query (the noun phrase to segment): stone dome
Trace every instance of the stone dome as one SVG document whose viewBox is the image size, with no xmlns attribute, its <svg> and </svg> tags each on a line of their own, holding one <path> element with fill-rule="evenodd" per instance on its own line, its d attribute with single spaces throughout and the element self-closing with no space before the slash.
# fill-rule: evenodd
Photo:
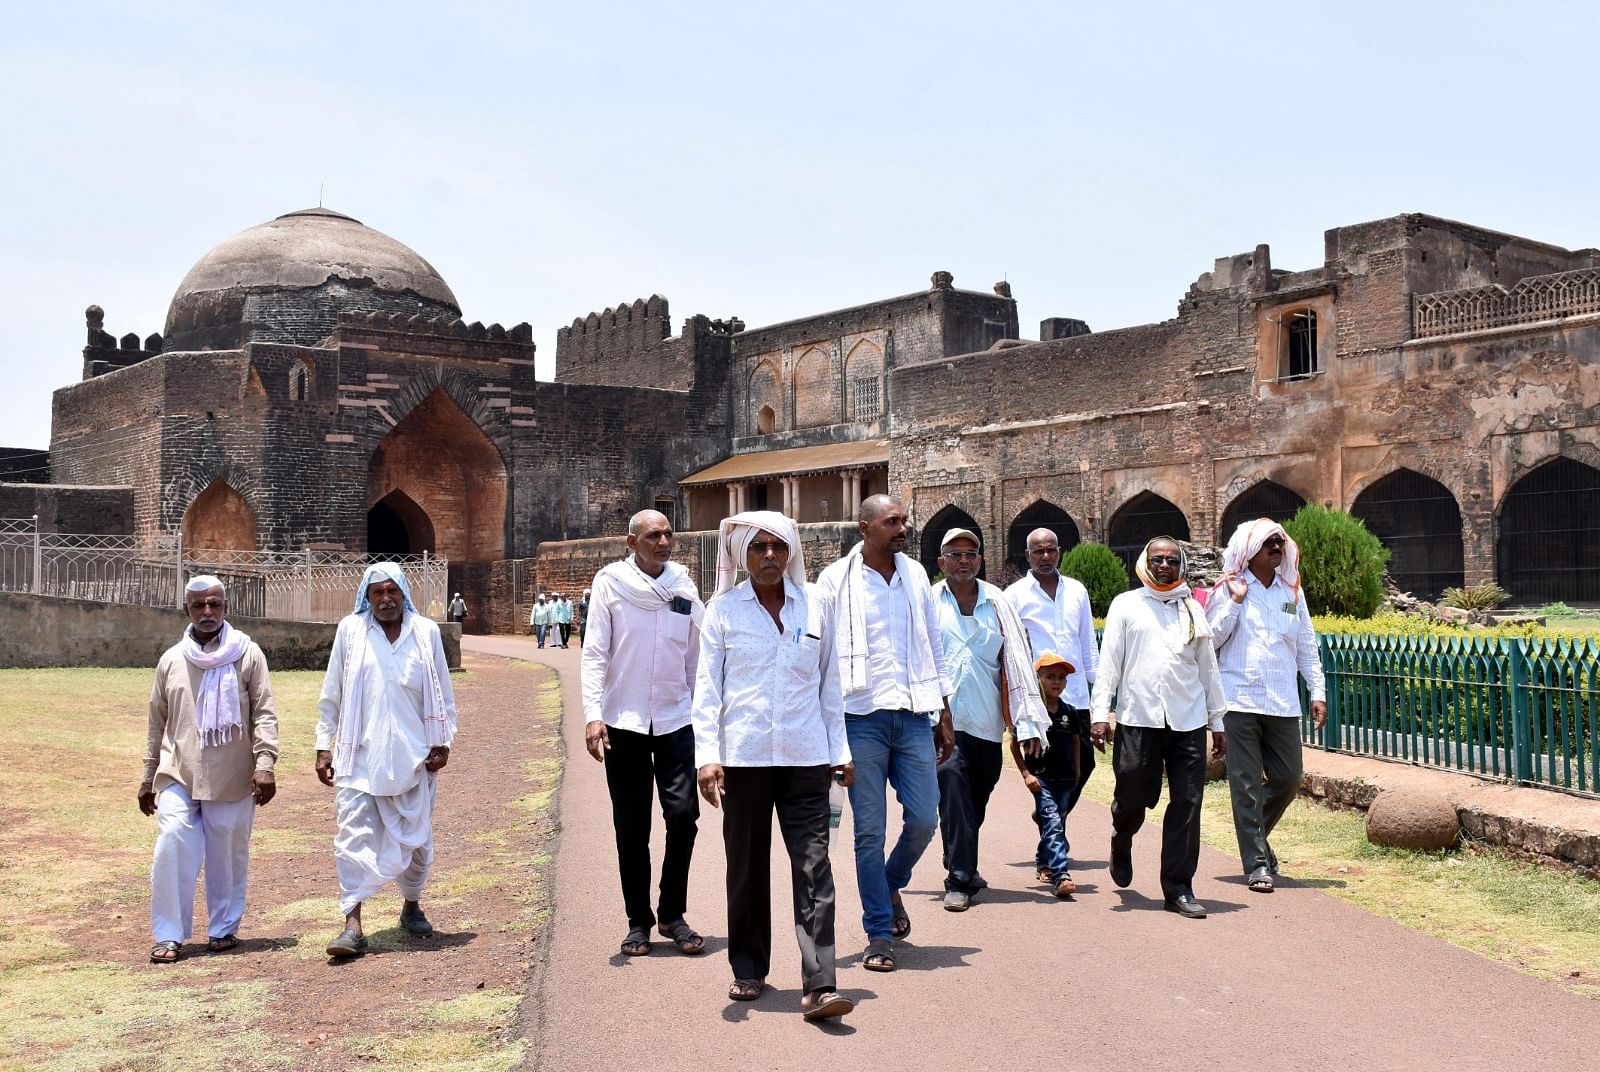
<svg viewBox="0 0 1600 1072">
<path fill-rule="evenodd" d="M 253 340 L 313 345 L 330 335 L 340 311 L 421 313 L 426 316 L 460 317 L 460 307 L 451 289 L 429 263 L 405 245 L 347 215 L 319 207 L 285 214 L 228 238 L 202 257 L 183 278 L 169 308 L 165 328 L 168 350 L 233 348 Z"/>
</svg>

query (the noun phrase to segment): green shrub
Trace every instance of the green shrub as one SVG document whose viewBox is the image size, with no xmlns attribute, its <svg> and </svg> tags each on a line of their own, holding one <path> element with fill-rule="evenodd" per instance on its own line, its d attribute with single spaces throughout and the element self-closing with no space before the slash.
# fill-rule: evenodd
<svg viewBox="0 0 1600 1072">
<path fill-rule="evenodd" d="M 1104 618 L 1112 598 L 1129 589 L 1128 573 L 1121 559 L 1104 544 L 1085 542 L 1077 545 L 1063 555 L 1059 565 L 1060 572 L 1078 580 L 1088 589 L 1093 617 Z"/>
<path fill-rule="evenodd" d="M 1539 608 L 1535 613 L 1546 618 L 1563 619 L 1574 619 L 1583 617 L 1583 612 L 1563 602 L 1557 601 L 1545 605 Z"/>
<path fill-rule="evenodd" d="M 1319 634 L 1342 634 L 1543 639 L 1548 638 L 1585 638 L 1594 636 L 1594 632 L 1578 628 L 1542 627 L 1531 625 L 1498 626 L 1482 627 L 1436 621 L 1418 616 L 1385 611 L 1368 618 L 1359 619 L 1345 616 L 1318 616 L 1313 618 L 1313 626 Z"/>
<path fill-rule="evenodd" d="M 1478 585 L 1446 588 L 1441 595 L 1439 602 L 1442 606 L 1465 610 L 1489 610 L 1510 598 L 1510 594 L 1494 582 L 1486 582 Z"/>
<path fill-rule="evenodd" d="M 1362 618 L 1370 618 L 1383 600 L 1383 578 L 1389 552 L 1361 521 L 1344 512 L 1306 504 L 1283 526 L 1299 546 L 1301 581 L 1312 614 L 1331 614 Z"/>
</svg>

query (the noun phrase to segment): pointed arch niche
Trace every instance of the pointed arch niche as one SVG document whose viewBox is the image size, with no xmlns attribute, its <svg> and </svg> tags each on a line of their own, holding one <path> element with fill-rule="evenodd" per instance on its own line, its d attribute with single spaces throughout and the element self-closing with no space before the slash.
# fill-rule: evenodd
<svg viewBox="0 0 1600 1072">
<path fill-rule="evenodd" d="M 207 486 L 190 504 L 183 517 L 182 529 L 185 552 L 191 549 L 253 551 L 257 549 L 256 515 L 241 494 L 222 479 L 217 479 Z"/>
<path fill-rule="evenodd" d="M 934 514 L 921 531 L 919 546 L 919 560 L 927 571 L 930 577 L 939 572 L 940 541 L 945 533 L 953 528 L 965 528 L 977 533 L 981 542 L 983 538 L 982 530 L 972 516 L 957 506 L 947 505 Z M 983 577 L 987 566 L 987 545 L 980 547 L 985 553 L 985 568 L 980 570 L 979 576 Z"/>
<path fill-rule="evenodd" d="M 1449 489 L 1435 479 L 1407 468 L 1398 469 L 1371 484 L 1356 497 L 1349 510 L 1392 552 L 1387 570 L 1400 589 L 1429 600 L 1436 600 L 1446 587 L 1461 586 L 1464 578 L 1462 526 L 1458 503 Z"/>
<path fill-rule="evenodd" d="M 507 469 L 496 446 L 441 387 L 431 392 L 381 440 L 368 466 L 368 549 L 401 553 L 397 545 L 403 535 L 409 554 L 428 550 L 456 562 L 491 561 L 504 557 L 508 483 Z M 374 538 L 388 547 L 373 546 Z"/>
<path fill-rule="evenodd" d="M 1264 479 L 1251 486 L 1234 498 L 1224 510 L 1217 534 L 1218 543 L 1225 546 L 1238 526 L 1243 523 L 1265 517 L 1280 523 L 1292 517 L 1307 501 L 1296 492 L 1273 481 Z"/>
<path fill-rule="evenodd" d="M 1497 553 L 1497 580 L 1518 603 L 1531 604 L 1600 600 L 1600 470 L 1570 458 L 1558 457 L 1535 468 L 1512 485 L 1501 504 Z"/>
<path fill-rule="evenodd" d="M 1006 562 L 1020 571 L 1026 573 L 1030 565 L 1026 557 L 1028 535 L 1037 528 L 1046 528 L 1056 534 L 1062 555 L 1078 544 L 1081 538 L 1077 524 L 1064 509 L 1046 500 L 1037 500 L 1017 514 L 1008 528 L 1006 551 Z"/>
<path fill-rule="evenodd" d="M 1134 566 L 1145 545 L 1152 539 L 1163 536 L 1185 541 L 1190 540 L 1190 528 L 1184 513 L 1172 502 L 1150 491 L 1142 491 L 1125 503 L 1112 517 L 1107 528 L 1107 544 L 1123 561 L 1131 583 L 1137 583 Z"/>
</svg>

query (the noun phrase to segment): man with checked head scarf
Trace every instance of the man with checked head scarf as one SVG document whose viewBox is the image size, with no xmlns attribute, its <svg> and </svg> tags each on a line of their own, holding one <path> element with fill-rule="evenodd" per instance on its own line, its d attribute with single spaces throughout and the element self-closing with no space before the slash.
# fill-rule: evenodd
<svg viewBox="0 0 1600 1072">
<path fill-rule="evenodd" d="M 239 945 L 236 933 L 244 911 L 253 808 L 267 804 L 275 795 L 274 767 L 278 752 L 277 720 L 266 659 L 252 639 L 226 622 L 227 600 L 222 580 L 203 574 L 188 582 L 183 599 L 191 624 L 158 662 L 150 703 L 143 778 L 137 792 L 140 811 L 157 817 L 158 831 L 151 876 L 152 962 L 167 963 L 180 959 L 182 943 L 191 937 L 194 891 L 203 861 L 208 915 L 208 952 L 223 952 Z"/>
<path fill-rule="evenodd" d="M 433 862 L 432 821 L 438 772 L 446 766 L 456 726 L 455 702 L 438 624 L 416 612 L 403 571 L 393 562 L 378 562 L 365 570 L 353 612 L 339 622 L 318 706 L 315 772 L 322 783 L 335 789 L 336 831 L 334 849 L 345 927 L 325 950 L 333 958 L 357 957 L 368 949 L 361 916 L 361 905 L 382 886 L 393 880 L 404 901 L 399 925 L 412 936 L 429 937 L 434 931 L 418 903 Z"/>
<path fill-rule="evenodd" d="M 1301 712 L 1297 677 L 1305 680 L 1313 723 L 1320 730 L 1326 722 L 1325 685 L 1315 633 L 1300 584 L 1298 547 L 1282 525 L 1266 517 L 1242 523 L 1231 536 L 1225 555 L 1223 575 L 1206 607 L 1228 706 L 1225 721 L 1228 742 L 1227 767 L 1236 835 L 1249 890 L 1260 893 L 1272 893 L 1279 862 L 1267 839 L 1297 794 L 1303 772 L 1300 731 Z"/>
<path fill-rule="evenodd" d="M 1164 770 L 1170 799 L 1164 816 L 1160 876 L 1165 908 L 1192 919 L 1205 918 L 1206 908 L 1193 897 L 1192 883 L 1199 857 L 1201 809 L 1206 772 L 1206 732 L 1209 725 L 1215 755 L 1227 752 L 1223 721 L 1225 703 L 1208 621 L 1185 581 L 1187 559 L 1176 540 L 1161 536 L 1147 543 L 1134 569 L 1142 586 L 1116 596 L 1108 609 L 1091 707 L 1091 737 L 1100 751 L 1113 736 L 1110 708 L 1115 700 L 1113 829 L 1109 871 L 1118 888 L 1132 884 L 1132 838 L 1144 823 L 1146 811 L 1159 803 Z"/>
<path fill-rule="evenodd" d="M 728 992 L 730 1000 L 755 1000 L 764 988 L 770 962 L 770 841 L 774 811 L 791 864 L 794 922 L 802 959 L 802 1012 L 807 1020 L 831 1019 L 849 1012 L 854 1004 L 835 990 L 834 881 L 829 858 L 830 778 L 850 786 L 855 775 L 845 729 L 840 672 L 833 650 L 834 614 L 832 600 L 807 582 L 798 529 L 792 520 L 777 512 L 753 511 L 723 520 L 719 533 L 716 595 L 707 604 L 701 629 L 692 714 L 698 786 L 707 803 L 724 811 L 730 960 L 735 979 Z M 741 567 L 749 578 L 735 585 Z"/>
</svg>

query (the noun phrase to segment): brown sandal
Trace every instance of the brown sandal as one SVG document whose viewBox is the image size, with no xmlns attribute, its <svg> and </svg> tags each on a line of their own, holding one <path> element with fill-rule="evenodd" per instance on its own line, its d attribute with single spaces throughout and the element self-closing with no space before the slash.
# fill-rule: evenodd
<svg viewBox="0 0 1600 1072">
<path fill-rule="evenodd" d="M 766 985 L 764 979 L 744 979 L 736 978 L 730 986 L 728 992 L 729 999 L 736 1001 L 754 1001 L 760 996 Z"/>
<path fill-rule="evenodd" d="M 173 963 L 181 958 L 181 943 L 174 941 L 164 941 L 155 943 L 151 950 L 149 958 L 152 963 Z"/>
<path fill-rule="evenodd" d="M 240 944 L 235 934 L 230 934 L 225 936 L 209 938 L 207 945 L 207 952 L 213 954 L 225 952 L 235 949 Z"/>
<path fill-rule="evenodd" d="M 812 1022 L 842 1017 L 853 1010 L 854 1002 L 832 989 L 824 988 L 802 997 L 803 1018 L 808 1022 Z"/>
</svg>

